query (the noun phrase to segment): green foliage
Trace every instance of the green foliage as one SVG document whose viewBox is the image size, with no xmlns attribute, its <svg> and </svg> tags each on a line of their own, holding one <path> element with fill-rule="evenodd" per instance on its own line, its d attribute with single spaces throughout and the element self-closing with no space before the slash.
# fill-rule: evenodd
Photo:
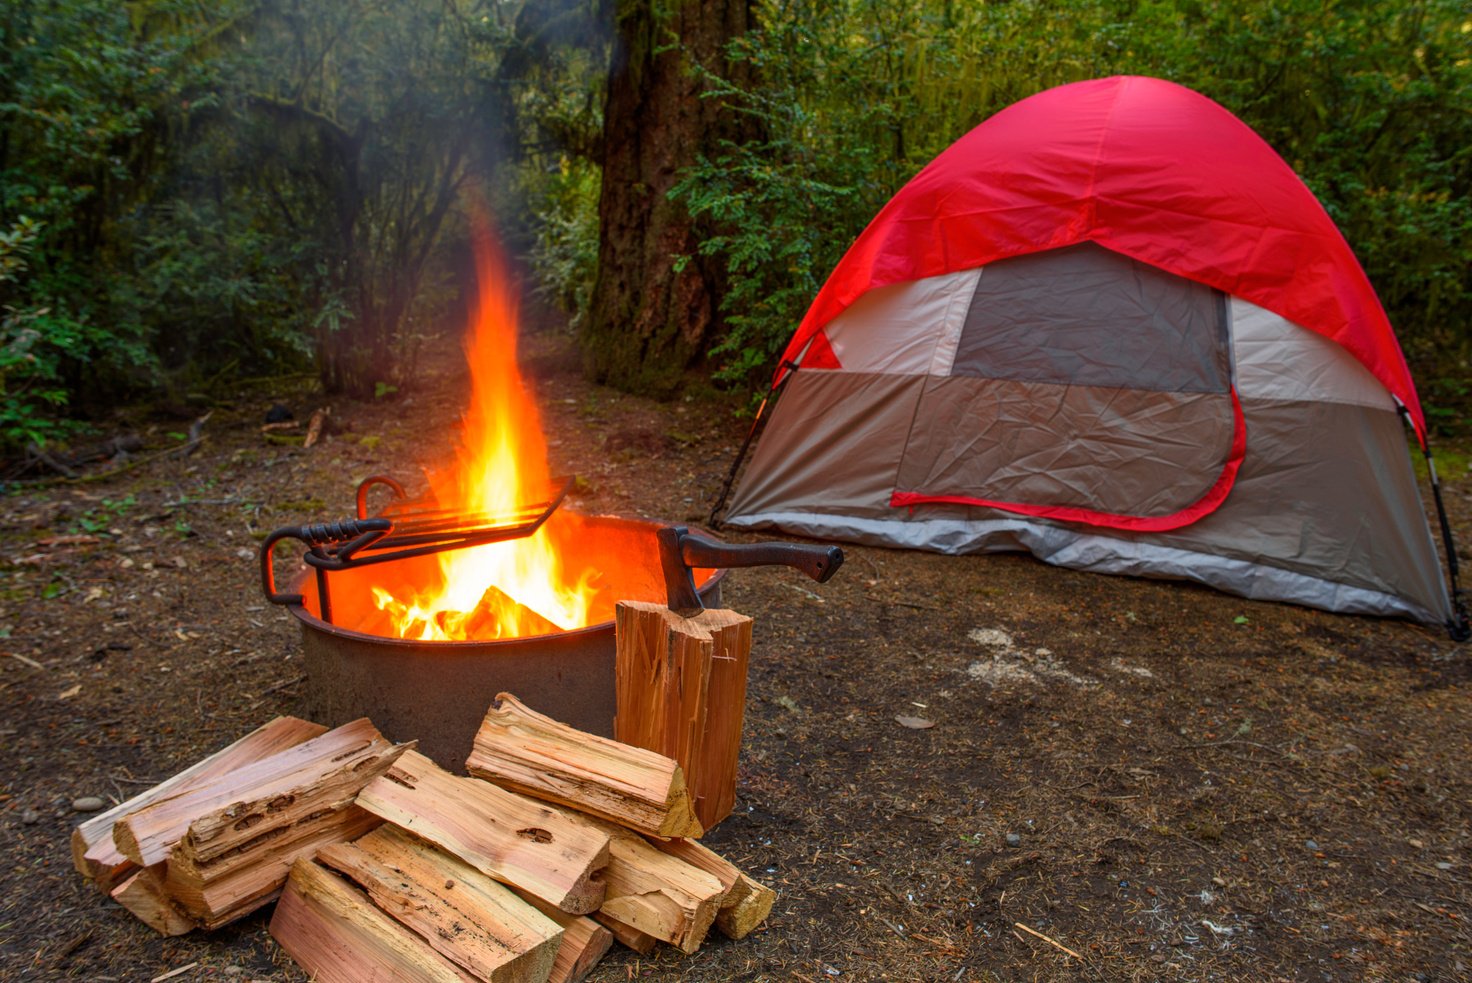
<svg viewBox="0 0 1472 983">
<path fill-rule="evenodd" d="M 575 330 L 587 312 L 591 287 L 596 271 L 599 241 L 598 204 L 600 182 L 598 169 L 586 160 L 563 155 L 552 172 L 530 170 L 522 185 L 539 220 L 529 257 L 537 280 L 536 291 L 571 316 L 572 325 Z"/>
<path fill-rule="evenodd" d="M 885 201 L 932 157 L 988 116 L 1022 98 L 1057 84 L 1114 74 L 1145 74 L 1174 79 L 1223 103 L 1266 138 L 1317 193 L 1361 259 L 1413 360 L 1435 372 L 1437 360 L 1472 361 L 1472 152 L 1472 22 L 1460 0 L 1237 3 L 1201 3 L 1197 0 L 1094 0 L 965 4 L 939 0 L 897 5 L 879 0 L 769 0 L 760 7 L 761 29 L 735 43 L 736 53 L 756 65 L 762 82 L 751 91 L 719 90 L 728 103 L 763 120 L 765 136 L 693 167 L 675 192 L 693 212 L 715 219 L 701 251 L 724 261 L 730 279 L 724 307 L 730 332 L 715 352 L 726 380 L 761 382 L 827 272 Z"/>
<path fill-rule="evenodd" d="M 196 4 L 175 0 L 149 0 L 125 5 L 99 0 L 64 0 L 45 4 L 10 4 L 0 11 L 0 229 L 10 229 L 4 250 L 11 258 L 0 278 L 0 299 L 5 311 L 0 333 L 0 451 L 47 442 L 76 429 L 68 415 L 89 400 L 100 403 L 157 381 L 154 342 L 160 327 L 138 318 L 118 299 L 139 288 L 128 272 L 133 245 L 121 228 L 124 218 L 161 189 L 162 162 L 191 113 L 209 104 L 207 99 L 190 99 L 211 77 L 200 46 L 210 30 L 229 17 L 234 4 L 215 5 L 208 18 Z"/>
</svg>

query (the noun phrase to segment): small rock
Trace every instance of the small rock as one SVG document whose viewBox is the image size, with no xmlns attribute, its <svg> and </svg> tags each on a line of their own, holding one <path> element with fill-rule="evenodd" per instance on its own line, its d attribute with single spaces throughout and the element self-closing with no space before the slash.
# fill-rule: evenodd
<svg viewBox="0 0 1472 983">
<path fill-rule="evenodd" d="M 1014 832 L 1006 834 L 1005 840 L 1007 845 L 1010 847 L 1017 847 L 1021 845 L 1021 836 Z"/>
<path fill-rule="evenodd" d="M 228 976 L 237 976 L 244 975 L 245 969 L 239 966 L 232 965 L 227 967 L 223 970 L 224 974 Z"/>
<path fill-rule="evenodd" d="M 106 804 L 103 799 L 95 796 L 86 796 L 74 799 L 71 804 L 73 810 L 77 812 L 94 812 L 102 810 Z"/>
<path fill-rule="evenodd" d="M 20 817 L 20 822 L 25 825 L 33 825 L 39 822 L 41 816 L 36 810 L 28 809 L 23 811 Z"/>
<path fill-rule="evenodd" d="M 1310 851 L 1317 852 L 1320 848 L 1316 841 L 1311 839 L 1305 841 L 1305 848 Z"/>
<path fill-rule="evenodd" d="M 1424 843 L 1420 839 L 1412 838 L 1407 841 L 1410 846 L 1416 849 L 1423 849 Z"/>
<path fill-rule="evenodd" d="M 1438 870 L 1447 871 L 1452 870 L 1454 865 L 1452 863 L 1443 861 L 1444 862 L 1437 862 L 1435 865 Z"/>
</svg>

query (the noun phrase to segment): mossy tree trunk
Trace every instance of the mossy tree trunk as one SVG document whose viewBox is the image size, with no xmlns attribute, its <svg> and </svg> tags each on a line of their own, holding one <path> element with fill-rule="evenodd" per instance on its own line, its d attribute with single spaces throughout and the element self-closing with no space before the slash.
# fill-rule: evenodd
<svg viewBox="0 0 1472 983">
<path fill-rule="evenodd" d="M 703 261 L 696 251 L 703 236 L 682 205 L 666 195 L 682 171 L 703 155 L 715 156 L 722 141 L 742 138 L 745 125 L 720 98 L 701 98 L 710 87 L 699 68 L 745 87 L 750 82 L 748 66 L 727 60 L 726 43 L 746 32 L 753 22 L 749 0 L 613 0 L 618 39 L 611 64 L 605 111 L 598 272 L 581 341 L 589 377 L 627 390 L 665 396 L 677 389 L 686 368 L 698 359 L 719 327 L 720 274 L 716 263 Z"/>
</svg>

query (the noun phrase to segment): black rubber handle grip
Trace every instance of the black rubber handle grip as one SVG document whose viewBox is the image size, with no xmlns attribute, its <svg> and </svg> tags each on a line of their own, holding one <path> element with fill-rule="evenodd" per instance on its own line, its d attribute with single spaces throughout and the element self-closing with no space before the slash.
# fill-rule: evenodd
<svg viewBox="0 0 1472 983">
<path fill-rule="evenodd" d="M 843 563 L 844 557 L 841 547 L 776 542 L 749 544 L 730 544 L 714 542 L 694 535 L 687 534 L 681 538 L 681 556 L 686 566 L 704 568 L 723 568 L 785 565 L 800 571 L 819 583 L 827 582 Z"/>
</svg>

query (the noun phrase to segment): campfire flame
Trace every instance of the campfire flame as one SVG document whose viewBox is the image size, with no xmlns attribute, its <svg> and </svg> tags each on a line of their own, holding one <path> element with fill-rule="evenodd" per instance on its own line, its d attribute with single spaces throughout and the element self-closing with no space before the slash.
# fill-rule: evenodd
<svg viewBox="0 0 1472 983">
<path fill-rule="evenodd" d="M 482 222 L 475 245 L 480 300 L 466 345 L 471 381 L 471 400 L 463 418 L 463 432 L 454 467 L 427 475 L 434 506 L 467 515 L 513 516 L 554 496 L 539 411 L 521 378 L 516 360 L 518 300 L 498 244 Z M 397 637 L 423 641 L 495 639 L 544 634 L 587 626 L 597 590 L 597 570 L 564 570 L 565 541 L 576 534 L 577 521 L 559 509 L 531 536 L 437 554 L 439 582 L 417 587 L 371 587 L 377 608 L 387 614 Z"/>
</svg>

